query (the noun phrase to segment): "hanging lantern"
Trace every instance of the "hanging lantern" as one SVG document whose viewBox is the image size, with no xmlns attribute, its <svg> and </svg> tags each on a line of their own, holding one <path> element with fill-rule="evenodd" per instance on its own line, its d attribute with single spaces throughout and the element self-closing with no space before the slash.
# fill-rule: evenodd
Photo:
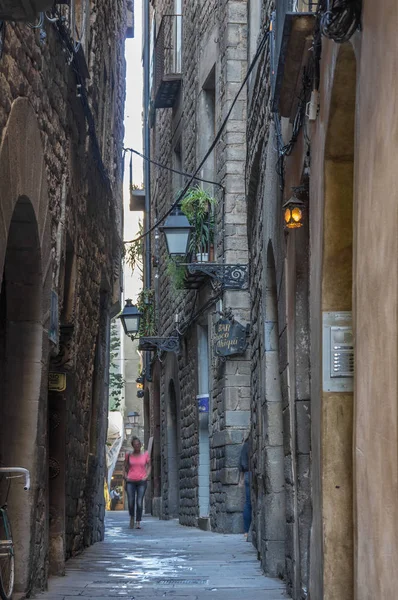
<svg viewBox="0 0 398 600">
<path fill-rule="evenodd" d="M 127 299 L 123 312 L 119 316 L 123 326 L 124 331 L 127 336 L 132 336 L 136 335 L 139 331 L 140 327 L 140 322 L 142 315 L 136 306 L 133 306 L 131 299 Z"/>
<path fill-rule="evenodd" d="M 159 227 L 159 230 L 164 232 L 167 246 L 168 253 L 170 257 L 183 257 L 188 255 L 190 235 L 194 228 L 189 222 L 186 216 L 178 209 L 176 209 L 174 214 L 169 215 L 165 221 L 164 225 Z"/>
<path fill-rule="evenodd" d="M 129 412 L 127 416 L 128 422 L 131 425 L 137 425 L 139 422 L 139 413 L 135 411 L 131 411 L 133 412 Z"/>
<path fill-rule="evenodd" d="M 299 228 L 303 226 L 303 221 L 304 209 L 305 205 L 303 201 L 300 200 L 293 196 L 283 205 L 284 228 L 289 229 L 294 229 Z"/>
</svg>

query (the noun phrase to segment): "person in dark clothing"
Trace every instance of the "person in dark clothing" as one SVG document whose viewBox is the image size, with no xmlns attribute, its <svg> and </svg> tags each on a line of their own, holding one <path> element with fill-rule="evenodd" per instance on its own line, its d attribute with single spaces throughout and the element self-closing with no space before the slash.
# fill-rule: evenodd
<svg viewBox="0 0 398 600">
<path fill-rule="evenodd" d="M 244 531 L 246 539 L 247 538 L 251 523 L 252 517 L 252 511 L 250 489 L 250 478 L 249 458 L 250 450 L 249 437 L 248 435 L 242 446 L 239 462 L 239 472 L 240 470 L 239 485 L 241 486 L 245 485 L 245 503 L 243 511 Z"/>
</svg>

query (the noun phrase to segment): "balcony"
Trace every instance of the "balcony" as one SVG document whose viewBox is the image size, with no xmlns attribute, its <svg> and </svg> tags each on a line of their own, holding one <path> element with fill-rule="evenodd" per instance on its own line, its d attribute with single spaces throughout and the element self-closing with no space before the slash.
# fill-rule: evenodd
<svg viewBox="0 0 398 600">
<path fill-rule="evenodd" d="M 307 62 L 313 38 L 318 1 L 284 0 L 278 6 L 274 20 L 275 36 L 274 68 L 273 93 L 273 110 L 278 112 L 282 117 L 293 118 L 296 112 L 302 77 L 303 69 Z"/>
<path fill-rule="evenodd" d="M 173 107 L 179 94 L 182 80 L 181 66 L 182 60 L 182 15 L 165 15 L 162 19 L 155 44 L 154 53 L 154 105 L 155 109 Z"/>
<path fill-rule="evenodd" d="M 54 4 L 53 0 L 0 0 L 0 20 L 25 21 L 35 21 L 38 13 L 50 9 Z"/>
</svg>

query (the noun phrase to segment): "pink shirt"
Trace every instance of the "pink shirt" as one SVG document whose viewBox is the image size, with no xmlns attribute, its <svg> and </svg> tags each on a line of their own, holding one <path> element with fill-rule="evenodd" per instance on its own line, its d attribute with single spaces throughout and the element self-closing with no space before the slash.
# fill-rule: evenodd
<svg viewBox="0 0 398 600">
<path fill-rule="evenodd" d="M 129 453 L 128 458 L 128 466 L 127 481 L 141 481 L 147 479 L 147 474 L 146 465 L 150 463 L 150 459 L 149 455 L 147 451 L 143 452 L 145 453 L 139 454 Z"/>
</svg>

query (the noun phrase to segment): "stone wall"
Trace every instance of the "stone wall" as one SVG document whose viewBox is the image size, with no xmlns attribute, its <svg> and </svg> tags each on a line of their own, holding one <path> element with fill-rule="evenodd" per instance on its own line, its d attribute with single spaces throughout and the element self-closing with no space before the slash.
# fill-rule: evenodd
<svg viewBox="0 0 398 600">
<path fill-rule="evenodd" d="M 65 478 L 65 509 L 60 516 L 64 521 L 62 555 L 69 557 L 104 536 L 104 509 L 103 486 L 105 472 L 104 455 L 107 407 L 107 381 L 109 313 L 118 301 L 121 247 L 121 192 L 124 95 L 124 40 L 126 21 L 126 5 L 123 0 L 101 2 L 92 2 L 86 58 L 90 78 L 83 82 L 76 78 L 76 64 L 70 64 L 62 37 L 56 27 L 46 21 L 42 30 L 33 30 L 25 24 L 7 23 L 3 53 L 0 60 L 0 131 L 4 133 L 13 105 L 21 98 L 26 98 L 32 113 L 31 119 L 36 119 L 43 149 L 45 177 L 42 189 L 46 189 L 50 220 L 48 236 L 41 239 L 43 246 L 51 248 L 52 263 L 42 264 L 43 276 L 51 279 L 50 287 L 58 294 L 60 322 L 60 342 L 51 346 L 51 369 L 67 372 L 67 389 L 64 395 L 67 406 L 65 429 L 57 432 L 66 439 L 64 462 L 52 461 L 53 475 Z M 44 371 L 41 401 L 42 413 L 37 424 L 37 437 L 43 444 L 43 453 L 37 457 L 39 468 L 34 474 L 33 486 L 37 496 L 34 533 L 27 567 L 30 571 L 28 588 L 40 588 L 45 585 L 47 574 L 48 525 L 45 520 L 53 499 L 47 504 L 48 463 L 46 377 Z M 35 149 L 26 128 L 26 139 L 21 138 L 14 168 L 23 173 L 25 147 Z M 43 306 L 49 307 L 49 287 Z M 48 311 L 43 323 L 48 328 Z M 79 84 L 86 86 L 86 94 Z"/>
<path fill-rule="evenodd" d="M 183 2 L 182 90 L 174 109 L 157 109 L 151 135 L 151 151 L 154 159 L 173 168 L 173 152 L 177 142 L 181 142 L 182 169 L 188 172 L 194 171 L 214 137 L 210 127 L 205 132 L 201 114 L 203 89 L 214 67 L 215 105 L 215 132 L 220 125 L 245 74 L 246 66 L 246 2 L 224 2 L 217 4 L 212 0 L 199 3 Z M 175 314 L 179 315 L 179 330 L 183 330 L 182 347 L 173 377 L 181 400 L 179 413 L 180 449 L 179 513 L 181 524 L 196 525 L 199 513 L 198 475 L 199 453 L 198 430 L 199 417 L 196 396 L 198 392 L 197 374 L 198 352 L 197 348 L 196 323 L 192 321 L 192 314 L 197 316 L 205 327 L 209 326 L 210 348 L 214 318 L 208 318 L 214 312 L 216 301 L 222 299 L 225 307 L 231 308 L 236 318 L 245 324 L 249 318 L 248 292 L 220 292 L 208 283 L 198 292 L 173 290 L 166 269 L 166 252 L 164 241 L 159 239 L 159 268 L 154 274 L 154 285 L 157 290 L 158 333 L 163 336 L 170 335 L 175 325 Z M 238 461 L 241 444 L 249 423 L 249 394 L 250 376 L 247 356 L 219 365 L 210 351 L 209 360 L 210 422 L 209 426 L 211 471 L 210 478 L 210 515 L 212 528 L 219 531 L 237 532 L 242 530 L 243 489 L 238 488 Z M 217 197 L 215 258 L 217 262 L 238 262 L 246 264 L 248 259 L 246 235 L 246 210 L 243 172 L 245 152 L 245 94 L 241 95 L 215 152 L 215 169 L 211 177 L 224 186 L 225 194 L 213 186 Z M 162 516 L 169 517 L 168 499 L 170 495 L 169 469 L 167 455 L 169 429 L 167 421 L 169 375 L 167 364 L 172 360 L 168 358 L 161 370 L 160 386 L 163 460 L 162 465 Z M 151 167 L 153 214 L 158 217 L 165 213 L 177 191 L 170 173 L 163 169 Z M 173 14 L 172 2 L 155 2 L 158 28 L 163 14 Z M 209 136 L 204 144 L 203 135 Z"/>
<path fill-rule="evenodd" d="M 251 275 L 251 408 L 253 539 L 265 572 L 285 579 L 289 593 L 295 598 L 306 598 L 308 593 L 309 535 L 311 522 L 310 457 L 309 351 L 308 306 L 308 230 L 300 230 L 295 238 L 284 236 L 281 207 L 283 198 L 280 180 L 274 119 L 279 118 L 271 112 L 270 46 L 273 38 L 269 39 L 254 71 L 248 96 L 246 187 L 248 198 L 248 217 L 247 228 L 250 252 Z M 262 36 L 268 30 L 273 6 L 272 2 L 262 2 Z"/>
</svg>

